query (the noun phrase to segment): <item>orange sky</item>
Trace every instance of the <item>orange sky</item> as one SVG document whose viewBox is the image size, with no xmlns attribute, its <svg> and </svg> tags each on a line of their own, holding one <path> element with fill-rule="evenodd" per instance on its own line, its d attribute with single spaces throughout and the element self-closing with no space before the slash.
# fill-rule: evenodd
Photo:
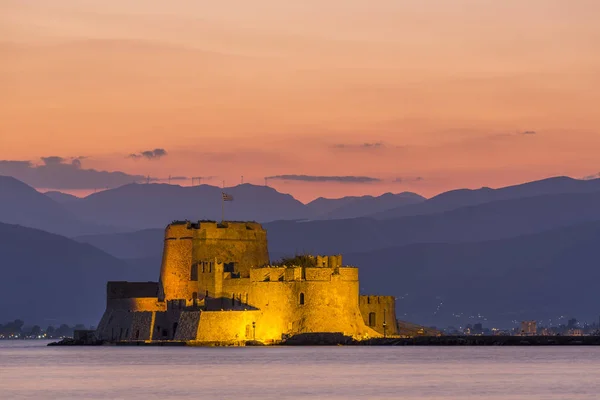
<svg viewBox="0 0 600 400">
<path fill-rule="evenodd" d="M 323 176 L 343 175 L 376 177 L 382 182 L 366 184 L 320 184 L 274 181 L 270 184 L 305 201 L 318 195 L 333 196 L 411 190 L 428 196 L 455 187 L 499 186 L 555 175 L 581 177 L 599 172 L 600 134 L 600 3 L 596 0 L 377 0 L 242 1 L 160 0 L 0 0 L 0 160 L 31 160 L 38 163 L 41 156 L 85 157 L 82 167 L 164 177 L 170 175 L 217 176 L 228 185 L 238 183 L 242 174 L 247 182 L 262 183 L 265 176 L 296 174 Z M 126 155 L 156 148 L 166 148 L 168 155 L 157 160 L 131 159 Z"/>
</svg>

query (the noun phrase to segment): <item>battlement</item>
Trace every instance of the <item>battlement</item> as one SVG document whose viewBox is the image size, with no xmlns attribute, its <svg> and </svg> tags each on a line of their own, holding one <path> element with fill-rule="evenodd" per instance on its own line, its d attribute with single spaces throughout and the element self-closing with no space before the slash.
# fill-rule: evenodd
<svg viewBox="0 0 600 400">
<path fill-rule="evenodd" d="M 251 221 L 228 221 L 220 222 L 204 220 L 192 222 L 193 221 L 175 221 L 165 228 L 165 239 L 175 239 L 195 237 L 201 237 L 205 235 L 211 236 L 211 234 L 223 235 L 224 233 L 240 235 L 249 231 L 264 232 L 266 236 L 266 232 L 259 223 Z"/>
</svg>

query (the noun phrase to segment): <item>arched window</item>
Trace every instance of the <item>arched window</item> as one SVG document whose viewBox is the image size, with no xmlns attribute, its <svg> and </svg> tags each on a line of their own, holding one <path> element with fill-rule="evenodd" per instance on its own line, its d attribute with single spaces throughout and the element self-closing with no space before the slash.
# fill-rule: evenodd
<svg viewBox="0 0 600 400">
<path fill-rule="evenodd" d="M 300 305 L 304 305 L 305 303 L 305 297 L 304 293 L 300 293 L 299 298 L 299 303 Z"/>
</svg>

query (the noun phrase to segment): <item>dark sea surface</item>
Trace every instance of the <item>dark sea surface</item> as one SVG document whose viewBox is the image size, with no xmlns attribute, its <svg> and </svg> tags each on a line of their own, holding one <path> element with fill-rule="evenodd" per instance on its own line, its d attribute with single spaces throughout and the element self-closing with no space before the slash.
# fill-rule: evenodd
<svg viewBox="0 0 600 400">
<path fill-rule="evenodd" d="M 0 341 L 0 399 L 312 399 L 562 399 L 600 399 L 600 347 L 257 347 L 235 348 L 121 347 L 45 347 L 46 341 Z"/>
</svg>

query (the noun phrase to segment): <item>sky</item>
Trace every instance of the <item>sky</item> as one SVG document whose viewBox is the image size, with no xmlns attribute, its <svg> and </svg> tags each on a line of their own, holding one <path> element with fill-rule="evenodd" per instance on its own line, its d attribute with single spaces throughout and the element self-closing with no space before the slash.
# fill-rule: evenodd
<svg viewBox="0 0 600 400">
<path fill-rule="evenodd" d="M 189 186 L 192 177 L 204 177 L 202 183 L 231 186 L 242 182 L 268 184 L 301 200 L 323 197 L 413 191 L 428 197 L 453 188 L 497 187 L 558 175 L 584 178 L 600 173 L 600 23 L 600 3 L 596 0 L 378 0 L 232 1 L 174 0 L 169 2 L 154 0 L 0 0 L 0 174 L 14 175 L 39 188 L 55 188 L 76 193 L 116 186 L 145 177 Z"/>
</svg>

